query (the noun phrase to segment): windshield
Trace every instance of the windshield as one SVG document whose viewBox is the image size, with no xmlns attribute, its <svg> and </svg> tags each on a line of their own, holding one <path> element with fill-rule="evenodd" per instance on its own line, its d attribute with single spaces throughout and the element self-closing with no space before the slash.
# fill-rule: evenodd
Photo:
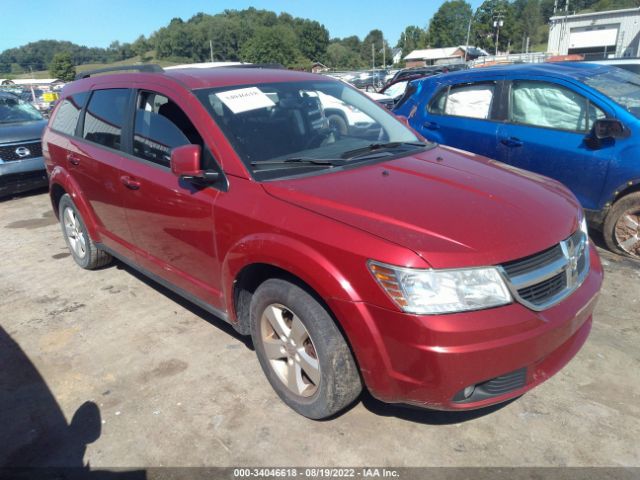
<svg viewBox="0 0 640 480">
<path fill-rule="evenodd" d="M 380 106 L 342 81 L 318 81 L 271 83 L 197 90 L 196 94 L 223 131 L 242 160 L 256 178 L 261 180 L 279 178 L 316 172 L 355 164 L 369 160 L 398 156 L 426 146 L 412 132 Z"/>
<path fill-rule="evenodd" d="M 41 120 L 43 119 L 42 115 L 32 105 L 17 97 L 13 96 L 0 96 L 0 123 L 15 123 Z"/>
<path fill-rule="evenodd" d="M 382 92 L 383 93 L 395 99 L 401 97 L 405 92 L 408 81 L 401 81 L 391 85 Z"/>
<path fill-rule="evenodd" d="M 623 107 L 639 119 L 640 117 L 640 75 L 618 68 L 612 68 L 610 71 L 585 78 L 584 83 L 594 88 L 610 98 Z"/>
</svg>

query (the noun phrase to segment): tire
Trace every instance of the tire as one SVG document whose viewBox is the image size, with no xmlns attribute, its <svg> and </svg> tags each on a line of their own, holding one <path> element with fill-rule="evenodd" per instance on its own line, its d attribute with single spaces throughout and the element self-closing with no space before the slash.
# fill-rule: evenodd
<svg viewBox="0 0 640 480">
<path fill-rule="evenodd" d="M 640 259 L 640 192 L 635 192 L 623 197 L 615 203 L 609 212 L 605 220 L 603 231 L 604 239 L 608 248 L 612 251 L 619 254 L 628 256 L 633 258 Z"/>
<path fill-rule="evenodd" d="M 299 414 L 312 419 L 324 419 L 341 411 L 358 397 L 362 389 L 362 385 L 357 367 L 347 343 L 326 309 L 311 295 L 297 285 L 281 279 L 270 279 L 261 284 L 254 293 L 251 303 L 251 333 L 254 346 L 261 366 L 272 387 L 284 402 Z M 275 331 L 280 330 L 281 335 Z"/>
<path fill-rule="evenodd" d="M 69 195 L 67 193 L 61 197 L 59 204 L 59 216 L 62 232 L 72 257 L 80 267 L 90 270 L 99 268 L 110 263 L 112 259 L 111 255 L 97 248 L 87 231 L 85 224 L 81 216 Z"/>
<path fill-rule="evenodd" d="M 344 136 L 348 134 L 348 126 L 346 121 L 341 115 L 333 113 L 329 115 L 327 119 L 328 119 L 330 127 L 337 133 L 341 136 Z"/>
</svg>

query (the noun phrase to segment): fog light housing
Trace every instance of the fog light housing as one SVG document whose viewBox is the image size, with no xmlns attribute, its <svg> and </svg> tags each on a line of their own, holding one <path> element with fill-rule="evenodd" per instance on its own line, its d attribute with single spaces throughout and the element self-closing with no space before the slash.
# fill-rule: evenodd
<svg viewBox="0 0 640 480">
<path fill-rule="evenodd" d="M 466 387 L 463 391 L 463 395 L 464 399 L 467 399 L 472 396 L 475 390 L 475 385 L 473 385 Z"/>
</svg>

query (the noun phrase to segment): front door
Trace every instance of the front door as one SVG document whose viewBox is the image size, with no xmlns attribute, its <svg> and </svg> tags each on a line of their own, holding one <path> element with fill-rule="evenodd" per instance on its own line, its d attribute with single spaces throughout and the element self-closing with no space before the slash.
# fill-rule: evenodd
<svg viewBox="0 0 640 480">
<path fill-rule="evenodd" d="M 131 156 L 126 163 L 125 181 L 129 183 L 125 201 L 128 222 L 135 240 L 138 263 L 149 272 L 168 281 L 176 287 L 221 310 L 223 304 L 220 285 L 220 266 L 216 248 L 214 222 L 214 205 L 217 198 L 222 192 L 214 187 L 200 187 L 176 177 L 170 170 L 170 153 L 173 148 L 190 143 L 199 144 L 203 147 L 203 162 L 214 162 L 200 135 L 182 109 L 165 95 L 156 92 L 138 91 L 135 103 L 135 116 L 132 132 Z M 204 164 L 205 169 L 214 166 Z"/>
<path fill-rule="evenodd" d="M 598 149 L 590 148 L 585 140 L 595 120 L 606 116 L 605 110 L 567 85 L 538 80 L 515 80 L 510 85 L 508 122 L 501 125 L 498 134 L 498 148 L 501 152 L 498 158 L 512 165 L 556 179 L 572 190 L 585 209 L 597 209 L 602 190 L 606 177 L 610 158 L 613 158 L 612 146 L 604 144 Z"/>
</svg>

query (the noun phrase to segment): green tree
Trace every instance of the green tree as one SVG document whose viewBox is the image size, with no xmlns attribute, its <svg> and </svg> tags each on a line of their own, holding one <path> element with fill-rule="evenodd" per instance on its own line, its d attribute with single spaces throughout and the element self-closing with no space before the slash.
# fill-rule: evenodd
<svg viewBox="0 0 640 480">
<path fill-rule="evenodd" d="M 337 42 L 331 44 L 327 47 L 326 58 L 326 65 L 334 69 L 358 69 L 364 67 L 365 65 L 358 52 L 357 52 Z"/>
<path fill-rule="evenodd" d="M 414 50 L 427 48 L 428 44 L 427 39 L 427 32 L 418 26 L 407 26 L 401 34 L 396 47 L 401 49 L 404 56 Z"/>
<path fill-rule="evenodd" d="M 49 69 L 50 74 L 52 78 L 56 78 L 66 82 L 72 81 L 75 78 L 76 72 L 70 53 L 59 53 L 54 56 Z"/>
<path fill-rule="evenodd" d="M 267 27 L 266 26 L 257 28 L 251 39 L 242 47 L 241 54 L 242 60 L 253 63 L 279 63 L 283 65 L 289 65 L 303 61 L 302 55 L 296 47 L 297 40 L 295 35 L 291 29 L 287 29 L 285 26 Z"/>
<path fill-rule="evenodd" d="M 388 46 L 387 42 L 384 39 L 382 31 L 375 29 L 369 32 L 360 45 L 360 55 L 366 65 L 368 66 L 372 64 L 372 44 L 375 57 L 375 65 L 378 66 L 382 65 L 383 56 L 382 49 L 384 48 L 384 54 L 386 58 L 386 61 L 391 61 L 391 50 Z"/>
<path fill-rule="evenodd" d="M 519 33 L 522 39 L 521 49 L 525 51 L 527 36 L 530 40 L 530 47 L 540 42 L 541 37 L 540 32 L 543 24 L 541 6 L 540 0 L 515 0 L 513 4 L 515 12 L 515 16 L 517 20 Z M 514 37 L 514 43 L 517 43 L 517 39 Z"/>
<path fill-rule="evenodd" d="M 496 41 L 498 30 L 494 25 L 494 21 L 502 21 L 503 25 L 499 28 L 498 51 L 503 52 L 510 50 L 512 45 L 518 45 L 521 40 L 520 30 L 521 26 L 519 21 L 516 17 L 515 10 L 512 4 L 506 0 L 485 0 L 476 11 L 474 17 L 472 25 L 472 34 L 473 42 L 469 42 L 488 50 L 490 53 L 494 53 L 496 46 Z"/>
<path fill-rule="evenodd" d="M 429 34 L 429 41 L 433 47 L 451 47 L 465 44 L 466 40 L 468 24 L 473 14 L 471 6 L 465 0 L 450 0 L 444 2 L 436 12 L 430 21 L 428 30 Z"/>
</svg>

